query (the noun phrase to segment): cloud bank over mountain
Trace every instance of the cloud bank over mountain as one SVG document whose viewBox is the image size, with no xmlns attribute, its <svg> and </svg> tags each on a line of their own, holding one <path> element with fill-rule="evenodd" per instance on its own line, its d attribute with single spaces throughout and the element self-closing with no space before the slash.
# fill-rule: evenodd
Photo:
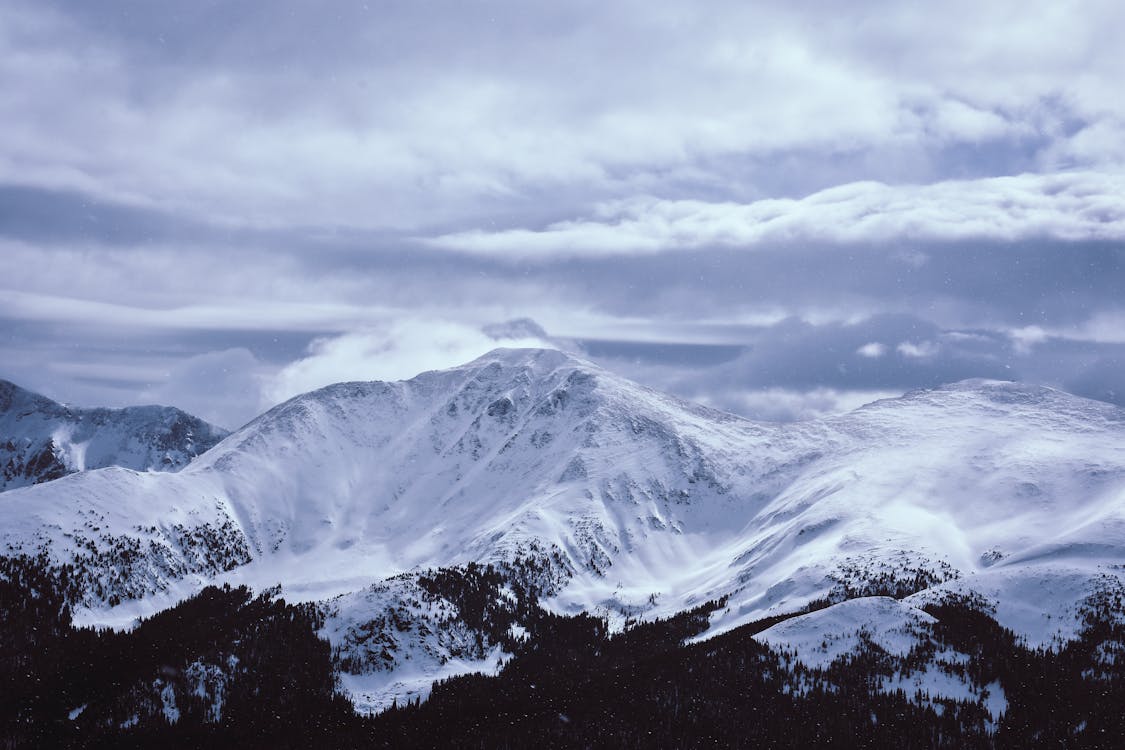
<svg viewBox="0 0 1125 750">
<path fill-rule="evenodd" d="M 100 4 L 16 1 L 0 8 L 0 75 L 9 82 L 0 99 L 0 375 L 66 402 L 117 405 L 160 399 L 234 428 L 277 399 L 327 380 L 399 377 L 464 361 L 497 340 L 484 327 L 527 317 L 544 328 L 525 342 L 577 350 L 653 385 L 757 417 L 787 419 L 841 409 L 878 395 L 969 376 L 1021 378 L 1125 403 L 1125 306 L 1125 105 L 1117 93 L 1125 68 L 1119 48 L 1125 13 L 1118 3 L 947 3 L 932 9 L 870 0 L 841 9 L 823 4 L 570 3 L 549 9 L 497 0 L 484 6 L 344 3 L 327 10 L 298 2 L 154 6 L 126 0 Z"/>
</svg>

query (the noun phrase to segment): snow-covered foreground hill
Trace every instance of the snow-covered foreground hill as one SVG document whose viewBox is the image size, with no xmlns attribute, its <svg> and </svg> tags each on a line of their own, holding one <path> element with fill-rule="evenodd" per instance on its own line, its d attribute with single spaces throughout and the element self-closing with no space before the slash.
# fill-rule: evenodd
<svg viewBox="0 0 1125 750">
<path fill-rule="evenodd" d="M 181 468 L 221 440 L 228 432 L 175 408 L 159 406 L 146 406 L 117 409 L 69 407 L 0 379 L 0 491 L 45 482 L 71 473 L 117 465 L 139 471 L 173 471 Z"/>
<path fill-rule="evenodd" d="M 924 605 L 952 592 L 973 594 L 1034 646 L 1074 635 L 1085 599 L 1122 583 L 1125 542 L 1125 411 L 1046 388 L 999 382 L 970 381 L 878 402 L 837 418 L 785 425 L 755 423 L 665 396 L 554 350 L 499 350 L 464 366 L 395 383 L 343 383 L 298 397 L 252 421 L 176 474 L 142 473 L 121 468 L 88 471 L 0 496 L 0 550 L 48 553 L 58 563 L 72 564 L 84 622 L 122 623 L 170 604 L 211 581 L 281 586 L 286 599 L 321 602 L 327 636 L 345 667 L 344 682 L 360 708 L 378 708 L 426 690 L 432 677 L 496 665 L 523 631 L 531 603 L 562 613 L 592 612 L 618 626 L 722 599 L 704 639 L 770 616 L 809 610 L 756 636 L 814 667 L 874 638 L 906 651 L 926 638 Z M 503 574 L 483 608 L 463 595 L 465 584 L 435 579 L 426 568 L 464 569 L 471 563 L 491 563 Z M 1000 711 L 997 693 L 968 681 L 963 690 Z M 949 677 L 935 666 L 934 681 Z"/>
</svg>

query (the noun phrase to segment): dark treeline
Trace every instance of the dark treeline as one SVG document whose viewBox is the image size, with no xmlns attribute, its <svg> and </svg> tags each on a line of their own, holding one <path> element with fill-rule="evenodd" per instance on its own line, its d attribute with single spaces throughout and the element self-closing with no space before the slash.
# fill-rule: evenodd
<svg viewBox="0 0 1125 750">
<path fill-rule="evenodd" d="M 455 602 L 466 617 L 514 654 L 498 676 L 466 675 L 438 683 L 425 703 L 395 707 L 377 716 L 359 716 L 335 691 L 337 669 L 329 645 L 314 634 L 322 624 L 314 607 L 289 605 L 268 592 L 255 596 L 245 588 L 211 588 L 123 633 L 73 628 L 68 609 L 66 571 L 49 570 L 40 559 L 6 558 L 0 566 L 0 747 L 420 747 L 451 748 L 602 747 L 606 748 L 749 747 L 933 748 L 1120 747 L 1125 733 L 1125 639 L 1120 593 L 1090 600 L 1081 637 L 1057 651 L 1028 649 L 996 622 L 979 600 L 950 600 L 929 610 L 938 620 L 931 635 L 906 657 L 890 656 L 872 643 L 826 670 L 811 671 L 749 637 L 773 622 L 752 624 L 694 645 L 684 642 L 705 629 L 710 612 L 725 604 L 716 601 L 666 620 L 639 624 L 619 634 L 610 634 L 604 621 L 587 615 L 563 618 L 531 605 L 535 594 L 488 565 L 430 571 L 420 581 L 425 590 Z M 996 724 L 978 704 L 877 690 L 883 678 L 929 666 L 936 651 L 949 647 L 972 657 L 964 669 L 977 685 L 1000 684 L 1009 704 L 1006 713 Z M 506 636 L 515 610 L 530 635 L 525 640 Z M 493 604 L 503 585 L 517 601 L 516 609 Z M 169 694 L 176 708 L 174 723 L 165 711 Z"/>
<path fill-rule="evenodd" d="M 350 702 L 335 692 L 336 682 L 329 644 L 315 637 L 319 616 L 313 607 L 289 605 L 266 592 L 256 597 L 246 588 L 208 587 L 193 598 L 148 619 L 129 632 L 72 627 L 67 602 L 68 572 L 50 569 L 39 559 L 0 557 L 0 747 L 200 747 L 210 742 L 255 747 L 311 747 L 341 727 L 356 723 Z M 165 703 L 176 708 L 169 717 Z"/>
</svg>

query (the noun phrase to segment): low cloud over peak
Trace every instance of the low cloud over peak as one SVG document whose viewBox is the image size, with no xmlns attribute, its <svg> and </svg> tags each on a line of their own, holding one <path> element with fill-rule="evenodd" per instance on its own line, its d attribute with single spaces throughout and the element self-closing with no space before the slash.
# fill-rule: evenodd
<svg viewBox="0 0 1125 750">
<path fill-rule="evenodd" d="M 385 325 L 335 336 L 314 339 L 309 345 L 306 356 L 285 366 L 270 379 L 263 389 L 263 405 L 268 406 L 307 391 L 341 381 L 404 380 L 424 371 L 452 367 L 473 360 L 498 347 L 525 348 L 558 348 L 556 344 L 535 321 L 524 319 L 478 327 L 447 320 L 404 319 L 392 321 Z"/>
</svg>

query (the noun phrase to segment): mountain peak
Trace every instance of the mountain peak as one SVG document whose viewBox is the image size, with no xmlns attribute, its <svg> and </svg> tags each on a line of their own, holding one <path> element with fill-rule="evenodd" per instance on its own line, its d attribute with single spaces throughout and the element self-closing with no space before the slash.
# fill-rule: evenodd
<svg viewBox="0 0 1125 750">
<path fill-rule="evenodd" d="M 904 402 L 932 402 L 938 405 L 951 406 L 959 400 L 967 400 L 995 409 L 1006 411 L 1034 408 L 1060 416 L 1077 414 L 1096 415 L 1115 420 L 1125 419 L 1125 410 L 1110 403 L 1073 394 L 1047 385 L 1005 380 L 974 378 L 950 383 L 933 388 L 908 392 L 900 400 Z"/>
<path fill-rule="evenodd" d="M 592 363 L 558 349 L 548 348 L 510 348 L 503 347 L 494 349 L 462 366 L 462 368 L 474 369 L 481 366 L 496 363 L 506 367 L 527 367 L 545 373 L 563 366 L 578 366 L 590 369 L 601 369 Z"/>
<path fill-rule="evenodd" d="M 5 379 L 0 379 L 0 415 L 14 408 L 32 408 L 41 409 L 53 407 L 62 410 L 63 406 L 44 396 L 29 390 Z"/>
<path fill-rule="evenodd" d="M 508 339 L 537 339 L 541 341 L 549 340 L 549 335 L 543 327 L 530 318 L 516 318 L 508 321 L 486 325 L 481 329 L 484 333 L 495 340 Z"/>
<path fill-rule="evenodd" d="M 0 491 L 43 482 L 85 469 L 118 466 L 140 470 L 163 471 L 180 468 L 223 438 L 227 432 L 176 408 L 165 406 L 137 406 L 113 409 L 70 407 L 5 380 L 0 380 Z"/>
</svg>

